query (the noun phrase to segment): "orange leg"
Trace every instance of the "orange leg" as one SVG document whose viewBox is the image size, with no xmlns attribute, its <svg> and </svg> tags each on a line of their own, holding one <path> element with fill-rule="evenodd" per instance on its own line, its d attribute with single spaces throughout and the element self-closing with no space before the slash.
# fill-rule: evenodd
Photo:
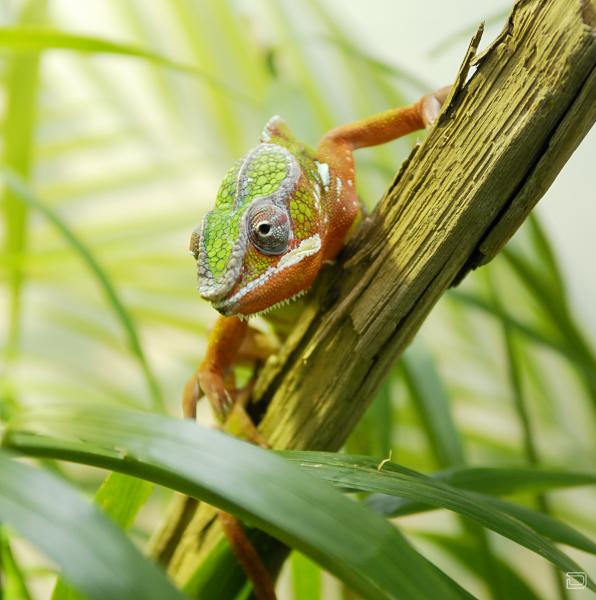
<svg viewBox="0 0 596 600">
<path fill-rule="evenodd" d="M 357 149 L 386 143 L 417 130 L 425 128 L 432 124 L 438 115 L 440 109 L 450 90 L 450 86 L 446 86 L 430 94 L 425 95 L 412 105 L 389 110 L 371 117 L 332 129 L 323 137 L 317 148 L 317 157 L 335 168 L 344 179 L 353 179 L 354 171 L 352 152 Z"/>
<path fill-rule="evenodd" d="M 237 394 L 233 380 L 233 365 L 239 359 L 255 361 L 263 360 L 276 349 L 267 337 L 255 330 L 249 328 L 247 322 L 235 317 L 219 317 L 209 337 L 207 353 L 193 377 L 185 385 L 183 399 L 183 411 L 186 418 L 196 418 L 196 406 L 202 392 L 206 395 L 219 422 L 224 424 L 227 431 L 245 438 L 252 442 L 263 446 L 267 444 L 244 409 L 242 397 L 248 395 L 241 392 Z M 275 600 L 274 584 L 272 578 L 245 532 L 240 521 L 228 513 L 220 512 L 218 516 L 224 532 L 234 553 L 252 584 L 256 600 Z"/>
<path fill-rule="evenodd" d="M 235 317 L 219 317 L 209 337 L 207 352 L 197 371 L 187 383 L 184 389 L 183 402 L 183 410 L 185 418 L 196 418 L 196 405 L 202 392 L 206 395 L 219 422 L 223 423 L 233 404 L 232 396 L 225 386 L 226 376 L 232 368 L 239 349 L 245 337 L 248 326 L 247 322 Z"/>
<path fill-rule="evenodd" d="M 255 548 L 247 536 L 241 524 L 236 518 L 229 514 L 221 511 L 218 516 L 221 525 L 234 553 L 241 564 L 243 569 L 253 584 L 253 591 L 257 600 L 275 600 L 276 596 L 273 582 L 271 576 L 262 562 Z"/>
</svg>

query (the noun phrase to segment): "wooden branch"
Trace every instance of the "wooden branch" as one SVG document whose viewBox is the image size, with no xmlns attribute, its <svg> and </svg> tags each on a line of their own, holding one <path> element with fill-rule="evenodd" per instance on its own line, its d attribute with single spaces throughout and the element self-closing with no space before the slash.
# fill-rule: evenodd
<svg viewBox="0 0 596 600">
<path fill-rule="evenodd" d="M 302 316 L 280 352 L 266 364 L 255 390 L 256 413 L 263 415 L 259 429 L 275 448 L 338 450 L 345 441 L 387 373 L 442 294 L 474 268 L 491 260 L 520 226 L 594 122 L 596 115 L 595 45 L 594 32 L 596 10 L 593 0 L 523 0 L 516 4 L 502 33 L 487 51 L 476 60 L 477 70 L 468 80 L 467 75 L 480 34 L 474 38 L 452 94 L 427 140 L 412 152 L 371 217 L 337 264 L 321 275 Z M 213 520 L 214 508 L 181 500 L 154 543 L 153 554 L 168 565 L 169 572 L 179 581 L 187 580 L 222 535 Z"/>
</svg>

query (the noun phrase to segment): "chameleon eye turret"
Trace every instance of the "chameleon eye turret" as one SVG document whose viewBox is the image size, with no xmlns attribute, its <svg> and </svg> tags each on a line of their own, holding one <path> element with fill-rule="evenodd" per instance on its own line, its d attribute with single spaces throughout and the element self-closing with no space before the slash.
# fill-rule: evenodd
<svg viewBox="0 0 596 600">
<path fill-rule="evenodd" d="M 287 210 L 267 201 L 263 202 L 255 202 L 251 208 L 248 218 L 249 224 L 249 238 L 252 244 L 260 251 L 264 254 L 270 256 L 283 254 L 287 249 L 292 236 L 290 220 Z"/>
</svg>

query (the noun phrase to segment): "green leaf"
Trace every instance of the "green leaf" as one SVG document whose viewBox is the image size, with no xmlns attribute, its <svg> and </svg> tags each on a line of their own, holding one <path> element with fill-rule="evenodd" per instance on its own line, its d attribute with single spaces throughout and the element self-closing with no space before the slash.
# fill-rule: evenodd
<svg viewBox="0 0 596 600">
<path fill-rule="evenodd" d="M 0 598 L 5 598 L 8 600 L 33 600 L 27 587 L 26 580 L 21 568 L 14 556 L 7 533 L 1 526 L 0 529 Z"/>
<path fill-rule="evenodd" d="M 146 60 L 157 65 L 169 68 L 195 77 L 237 99 L 251 104 L 255 103 L 254 99 L 196 67 L 178 62 L 170 59 L 157 53 L 128 44 L 119 43 L 101 38 L 70 33 L 56 29 L 45 27 L 26 26 L 28 27 L 0 27 L 0 47 L 19 51 L 26 50 L 39 52 L 49 50 L 71 50 L 83 53 L 96 54 L 109 54 Z"/>
<path fill-rule="evenodd" d="M 12 191 L 15 198 L 19 199 L 23 204 L 40 212 L 56 227 L 66 242 L 87 266 L 104 292 L 109 304 L 127 336 L 131 351 L 136 358 L 143 372 L 152 397 L 154 408 L 163 410 L 163 402 L 158 384 L 150 368 L 145 356 L 134 321 L 119 296 L 109 276 L 99 263 L 89 248 L 78 237 L 58 214 L 58 213 L 41 202 L 27 185 L 14 171 L 0 166 L 0 173 L 7 185 Z"/>
<path fill-rule="evenodd" d="M 570 311 L 565 297 L 557 293 L 559 286 L 552 284 L 532 265 L 528 259 L 519 252 L 507 247 L 502 254 L 507 263 L 517 275 L 544 314 L 560 334 L 567 353 L 574 358 L 575 365 L 582 376 L 583 381 L 596 409 L 596 359 L 584 335 Z"/>
<path fill-rule="evenodd" d="M 106 467 L 142 477 L 174 488 L 235 514 L 247 522 L 306 554 L 368 598 L 445 598 L 468 597 L 466 592 L 413 549 L 393 526 L 374 512 L 342 496 L 336 491 L 270 452 L 187 421 L 108 407 L 93 406 L 83 407 L 63 405 L 44 407 L 20 414 L 5 442 L 31 454 L 62 458 Z M 18 436 L 16 430 L 43 433 L 49 437 Z"/>
<path fill-rule="evenodd" d="M 2 128 L 2 161 L 25 179 L 29 178 L 33 165 L 33 143 L 36 127 L 39 84 L 39 57 L 31 53 L 23 53 L 12 57 L 7 63 L 8 67 L 4 87 L 6 108 Z M 11 189 L 5 188 L 2 193 L 1 206 L 5 220 L 4 250 L 9 259 L 9 312 L 7 333 L 4 351 L 8 364 L 15 359 L 19 350 L 21 334 L 21 320 L 22 292 L 25 276 L 21 264 L 15 259 L 23 254 L 27 245 L 27 232 L 28 214 L 27 207 L 20 202 Z M 47 1 L 32 0 L 23 4 L 19 19 L 23 23 L 33 23 L 45 20 L 47 9 Z"/>
<path fill-rule="evenodd" d="M 576 472 L 543 467 L 468 467 L 451 469 L 435 473 L 433 477 L 450 485 L 492 495 L 506 495 L 519 493 L 540 492 L 556 489 L 596 484 L 596 473 Z"/>
<path fill-rule="evenodd" d="M 193 598 L 236 598 L 246 586 L 247 580 L 246 575 L 240 566 L 226 539 L 221 539 L 209 553 L 199 568 L 184 585 L 183 591 Z"/>
<path fill-rule="evenodd" d="M 546 558 L 564 572 L 582 570 L 579 566 L 542 535 L 596 554 L 596 544 L 570 527 L 538 512 L 477 493 L 458 489 L 418 473 L 391 463 L 379 463 L 367 457 L 359 457 L 320 452 L 283 452 L 282 454 L 324 480 L 345 489 L 374 492 L 413 500 L 437 507 L 446 508 L 467 517 L 485 527 L 508 538 Z M 382 503 L 377 501 L 366 503 L 386 516 L 393 516 L 393 512 L 388 510 L 392 502 Z M 596 590 L 596 586 L 590 581 L 591 589 Z"/>
<path fill-rule="evenodd" d="M 182 591 L 194 598 L 232 598 L 239 600 L 251 597 L 252 587 L 238 561 L 226 538 L 219 540 L 215 547 L 211 549 L 201 564 L 184 583 Z M 274 574 L 279 572 L 289 551 L 286 546 L 257 529 L 247 528 L 246 533 L 257 553 L 261 558 L 268 572 Z"/>
<path fill-rule="evenodd" d="M 96 502 L 108 516 L 112 518 L 122 529 L 127 530 L 131 527 L 138 512 L 148 499 L 153 487 L 150 483 L 131 477 L 117 473 L 111 473 L 103 482 L 96 495 Z"/>
<path fill-rule="evenodd" d="M 556 337 L 544 329 L 523 322 L 509 315 L 502 315 L 508 326 L 524 335 L 527 339 L 553 350 L 562 355 L 568 360 L 570 365 L 578 371 L 589 395 L 596 401 L 596 361 L 588 345 L 570 315 L 566 313 L 555 314 L 559 309 L 552 308 L 549 304 L 550 292 L 541 285 L 539 276 L 534 273 L 531 268 L 520 256 L 504 251 L 503 255 L 534 297 L 537 302 L 549 316 L 552 323 L 556 323 L 556 330 L 561 335 Z M 497 318 L 501 318 L 493 305 L 476 294 L 457 290 L 450 290 L 449 297 L 460 303 L 480 310 Z"/>
<path fill-rule="evenodd" d="M 434 363 L 432 356 L 418 345 L 414 345 L 408 349 L 401 360 L 401 367 L 405 376 L 405 381 L 414 403 L 421 417 L 421 421 L 426 430 L 435 455 L 440 466 L 456 466 L 464 463 L 464 455 L 459 436 L 451 414 L 448 395 Z"/>
<path fill-rule="evenodd" d="M 442 534 L 422 532 L 421 537 L 439 545 L 463 564 L 481 579 L 485 577 L 485 569 L 481 557 L 478 552 L 476 544 L 470 542 L 465 538 L 456 538 Z M 540 600 L 540 597 L 516 571 L 505 561 L 493 556 L 493 560 L 497 563 L 501 586 L 506 590 L 506 600 Z"/>
<path fill-rule="evenodd" d="M 520 357 L 514 334 L 507 320 L 507 311 L 504 303 L 501 298 L 498 286 L 495 281 L 492 269 L 488 267 L 484 272 L 487 285 L 492 303 L 501 325 L 505 352 L 510 392 L 523 435 L 523 445 L 525 457 L 529 464 L 538 464 L 539 460 L 534 433 L 528 408 L 527 398 L 524 390 Z"/>
<path fill-rule="evenodd" d="M 299 552 L 294 552 L 291 557 L 292 588 L 294 600 L 321 600 L 321 569 L 313 562 Z"/>
<path fill-rule="evenodd" d="M 380 387 L 369 407 L 347 440 L 346 447 L 349 453 L 388 456 L 392 448 L 391 438 L 392 427 L 391 382 L 388 378 Z"/>
<path fill-rule="evenodd" d="M 0 518 L 36 546 L 61 567 L 68 580 L 92 600 L 118 600 L 135 597 L 159 600 L 179 599 L 183 596 L 170 584 L 163 573 L 140 553 L 115 524 L 103 515 L 98 509 L 84 501 L 76 491 L 56 476 L 17 461 L 6 451 L 0 450 Z"/>
<path fill-rule="evenodd" d="M 566 304 L 567 300 L 567 296 L 564 279 L 559 267 L 554 251 L 542 226 L 536 214 L 533 213 L 528 216 L 527 227 L 530 234 L 532 245 L 542 264 L 545 268 L 551 280 L 551 288 Z"/>
<path fill-rule="evenodd" d="M 510 315 L 503 315 L 503 317 L 511 328 L 524 335 L 527 339 L 532 341 L 557 352 L 569 359 L 573 359 L 573 354 L 569 354 L 567 348 L 557 340 L 555 340 L 545 332 L 540 329 L 516 319 Z M 460 290 L 453 289 L 448 292 L 448 297 L 460 304 L 479 310 L 496 318 L 501 318 L 492 303 L 488 302 L 478 294 Z"/>
<path fill-rule="evenodd" d="M 110 473 L 103 482 L 96 494 L 95 501 L 97 505 L 101 507 L 104 513 L 108 516 L 125 531 L 130 528 L 138 511 L 148 498 L 152 489 L 152 485 L 145 481 L 117 473 Z M 54 588 L 51 600 L 79 600 L 82 596 L 63 580 L 59 578 Z"/>
</svg>

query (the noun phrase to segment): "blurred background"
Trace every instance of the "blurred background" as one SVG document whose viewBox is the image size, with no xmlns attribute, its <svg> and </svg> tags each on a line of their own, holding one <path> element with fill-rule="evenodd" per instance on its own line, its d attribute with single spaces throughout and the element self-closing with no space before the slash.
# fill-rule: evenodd
<svg viewBox="0 0 596 600">
<path fill-rule="evenodd" d="M 444 2 L 291 0 L 1 0 L 0 26 L 42 25 L 93 38 L 95 42 L 46 38 L 45 45 L 69 45 L 70 49 L 47 49 L 39 56 L 16 52 L 0 33 L 0 140 L 3 162 L 25 176 L 45 210 L 26 206 L 3 190 L 0 266 L 0 416 L 5 421 L 23 405 L 58 400 L 124 404 L 178 415 L 181 388 L 201 358 L 216 313 L 197 296 L 195 264 L 187 250 L 189 234 L 214 201 L 221 178 L 232 162 L 257 143 L 261 128 L 272 114 L 281 114 L 298 137 L 314 145 L 327 128 L 418 99 L 421 94 L 452 81 L 477 23 L 487 21 L 483 47 L 500 31 L 511 4 L 502 0 Z M 576 469 L 594 469 L 596 388 L 596 279 L 594 275 L 594 133 L 578 149 L 529 221 L 499 257 L 444 297 L 423 327 L 412 349 L 394 370 L 347 446 L 350 452 L 385 457 L 392 449 L 395 462 L 427 472 L 458 465 L 546 464 Z M 491 596 L 458 538 L 460 521 L 444 510 L 399 520 L 415 545 L 480 597 Z M 359 197 L 372 208 L 420 134 L 357 154 Z M 487 543 L 538 598 L 560 598 L 553 571 L 543 559 L 491 533 Z M 589 536 L 596 535 L 595 492 L 574 490 L 516 500 L 543 507 Z M 53 567 L 22 542 L 17 547 L 39 599 L 48 597 Z M 144 545 L 162 516 L 170 494 L 158 489 L 135 523 L 134 538 Z M 64 473 L 91 496 L 104 475 L 98 470 L 64 467 Z M 324 576 L 324 598 L 348 597 L 337 581 Z M 283 581 L 284 598 L 302 597 L 289 567 Z M 596 571 L 595 557 L 567 548 L 569 555 Z"/>
</svg>

